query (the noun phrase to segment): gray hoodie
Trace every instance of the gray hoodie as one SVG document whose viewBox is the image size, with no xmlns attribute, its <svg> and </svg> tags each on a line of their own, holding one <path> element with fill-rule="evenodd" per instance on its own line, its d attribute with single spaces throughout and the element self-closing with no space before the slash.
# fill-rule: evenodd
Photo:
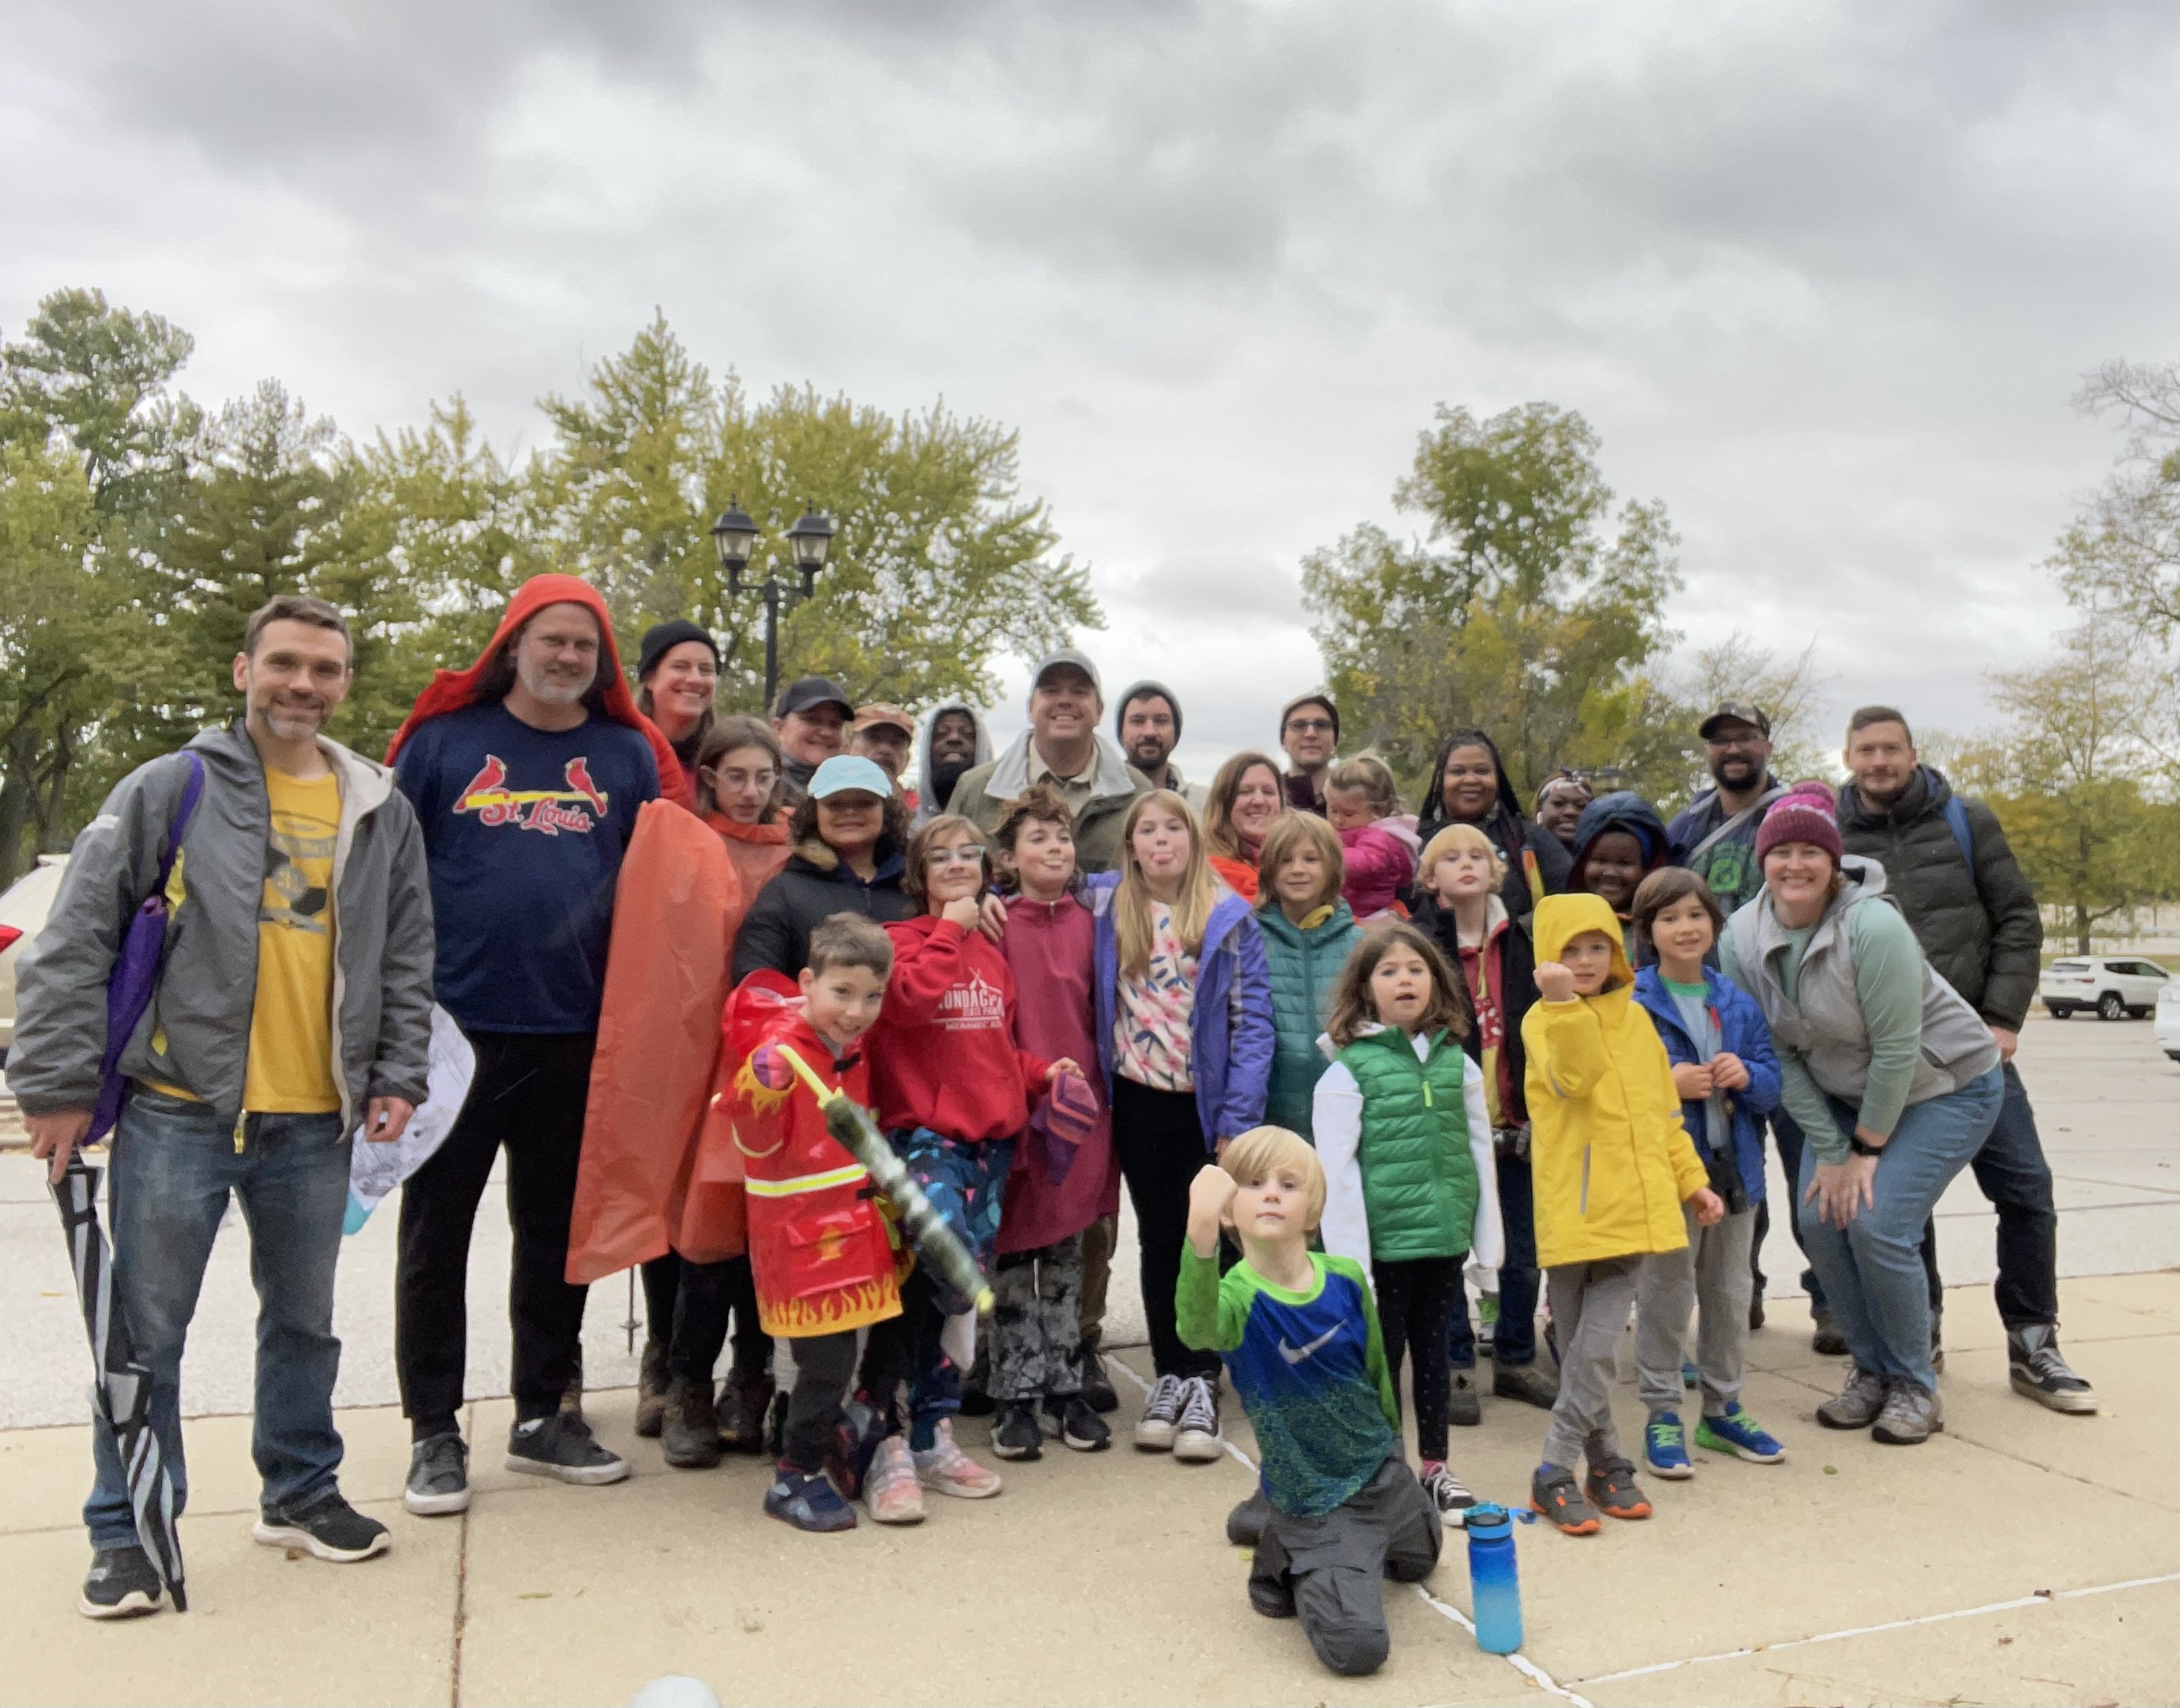
<svg viewBox="0 0 2180 1708">
<path fill-rule="evenodd" d="M 198 734 L 187 745 L 202 758 L 206 783 L 175 862 L 165 958 L 151 1003 L 120 1057 L 122 1073 L 187 1088 L 226 1118 L 241 1114 L 256 983 L 259 920 L 271 825 L 262 761 L 239 722 Z M 332 1046 L 346 1135 L 370 1097 L 390 1095 L 421 1105 L 427 1087 L 434 947 L 432 914 L 421 829 L 391 771 L 322 737 L 318 744 L 340 780 L 341 809 L 333 864 Z M 22 1108 L 31 1114 L 91 1107 L 96 1099 L 106 1042 L 106 986 L 129 919 L 156 884 L 162 853 L 190 771 L 179 752 L 150 761 L 123 779 L 78 838 L 49 918 L 18 968 L 19 1021 L 7 1074 Z"/>
<path fill-rule="evenodd" d="M 977 710 L 966 702 L 941 702 L 931 708 L 917 739 L 915 781 L 919 805 L 911 828 L 917 828 L 944 810 L 938 804 L 932 757 L 932 732 L 939 716 L 950 711 L 960 711 L 970 717 L 977 733 L 974 756 L 963 774 L 990 761 L 994 752 L 988 726 Z"/>
</svg>

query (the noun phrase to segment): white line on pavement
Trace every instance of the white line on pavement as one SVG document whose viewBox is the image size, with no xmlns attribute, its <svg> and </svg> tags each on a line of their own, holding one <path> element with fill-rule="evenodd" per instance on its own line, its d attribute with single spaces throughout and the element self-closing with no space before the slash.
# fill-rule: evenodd
<svg viewBox="0 0 2180 1708">
<path fill-rule="evenodd" d="M 1575 1682 L 1588 1686 L 1801 1647 L 2010 1611 L 2051 1605 L 2058 1601 L 2180 1581 L 2178 1572 L 2060 1591 L 2038 1593 L 2007 1601 L 1816 1634 L 1811 1636 L 1659 1663 L 1584 1678 Z"/>
</svg>

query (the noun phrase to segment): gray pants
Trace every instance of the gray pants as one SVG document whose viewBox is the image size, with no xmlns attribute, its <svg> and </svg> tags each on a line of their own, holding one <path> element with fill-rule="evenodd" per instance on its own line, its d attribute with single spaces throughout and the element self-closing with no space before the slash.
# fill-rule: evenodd
<svg viewBox="0 0 2180 1708">
<path fill-rule="evenodd" d="M 1586 1451 L 1593 1469 L 1608 1459 L 1623 1458 L 1610 1404 L 1616 1374 L 1616 1343 L 1627 1326 L 1644 1257 L 1637 1255 L 1549 1267 L 1544 1271 L 1549 1300 L 1559 1343 L 1560 1389 L 1547 1429 L 1544 1454 L 1545 1463 L 1573 1470 Z"/>
<path fill-rule="evenodd" d="M 1650 1412 L 1676 1411 L 1682 1403 L 1682 1361 L 1690 1310 L 1698 1313 L 1697 1363 L 1702 1381 L 1704 1415 L 1719 1416 L 1742 1391 L 1748 1309 L 1753 1282 L 1749 1262 L 1756 1216 L 1753 1206 L 1704 1229 L 1684 1205 L 1689 1244 L 1680 1251 L 1653 1254 L 1644 1261 L 1638 1285 L 1636 1358 L 1641 1397 Z"/>
<path fill-rule="evenodd" d="M 1080 1309 L 1083 1279 L 1082 1238 L 1078 1234 L 1038 1249 L 999 1257 L 992 1277 L 994 1302 L 988 1339 L 988 1393 L 1001 1403 L 1078 1395 L 1082 1384 Z"/>
<path fill-rule="evenodd" d="M 1399 1458 L 1389 1458 L 1357 1494 L 1330 1512 L 1313 1517 L 1297 1517 L 1271 1508 L 1255 1551 L 1247 1588 L 1252 1605 L 1268 1617 L 1297 1617 L 1319 1661 L 1337 1675 L 1359 1676 L 1377 1671 L 1389 1654 L 1390 1639 L 1382 1603 L 1381 1578 L 1413 1583 L 1428 1576 L 1438 1562 L 1442 1546 L 1442 1521 L 1411 1469 Z"/>
</svg>

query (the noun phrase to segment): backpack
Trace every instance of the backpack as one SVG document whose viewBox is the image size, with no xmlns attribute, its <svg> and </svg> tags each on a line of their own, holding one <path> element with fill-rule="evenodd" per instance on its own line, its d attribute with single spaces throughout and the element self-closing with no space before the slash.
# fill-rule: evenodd
<svg viewBox="0 0 2180 1708">
<path fill-rule="evenodd" d="M 1963 802 L 1957 795 L 1949 794 L 1941 810 L 1953 839 L 1968 866 L 1973 881 L 1975 872 L 1975 860 L 1973 834 Z"/>
</svg>

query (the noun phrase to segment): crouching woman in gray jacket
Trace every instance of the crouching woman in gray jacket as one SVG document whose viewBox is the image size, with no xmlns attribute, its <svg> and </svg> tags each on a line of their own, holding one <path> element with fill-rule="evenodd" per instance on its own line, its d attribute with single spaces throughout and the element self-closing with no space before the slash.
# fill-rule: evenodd
<svg viewBox="0 0 2180 1708">
<path fill-rule="evenodd" d="M 1818 1409 L 1818 1421 L 1830 1429 L 1870 1429 L 1880 1442 L 1917 1445 L 1943 1424 L 1931 1354 L 1932 1321 L 1919 1247 L 1925 1222 L 1941 1193 L 1981 1147 L 1995 1123 L 2004 1096 L 1996 1044 L 1982 1019 L 1929 966 L 1909 926 L 1882 895 L 1885 873 L 1874 861 L 1845 862 L 1830 792 L 1812 785 L 1790 793 L 1768 810 L 1756 842 L 1766 888 L 1733 915 L 1720 946 L 1724 971 L 1757 999 L 1772 1030 L 1784 1076 L 1784 1104 L 1807 1135 L 1796 1205 L 1808 1255 L 1847 1342 L 1853 1365 L 1845 1391 Z"/>
</svg>

